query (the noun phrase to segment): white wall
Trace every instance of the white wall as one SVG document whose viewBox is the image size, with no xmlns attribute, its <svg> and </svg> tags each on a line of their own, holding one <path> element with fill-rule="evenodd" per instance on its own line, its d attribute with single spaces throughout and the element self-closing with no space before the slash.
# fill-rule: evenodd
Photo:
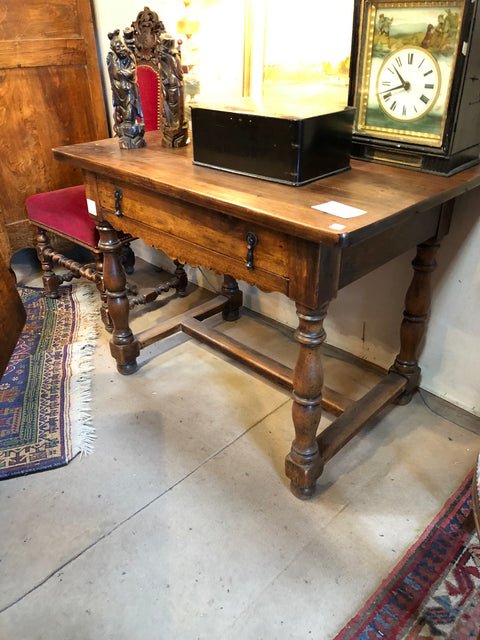
<svg viewBox="0 0 480 640">
<path fill-rule="evenodd" d="M 437 256 L 438 267 L 433 275 L 432 307 L 425 340 L 420 355 L 420 364 L 422 368 L 422 388 L 480 417 L 480 263 L 479 259 L 480 239 L 480 189 L 460 197 L 456 202 L 451 230 L 443 242 Z M 414 249 L 342 290 L 336 300 L 331 304 L 327 328 L 328 341 L 368 360 L 389 367 L 398 349 L 398 330 L 403 310 L 403 298 L 413 273 L 410 264 L 415 255 Z M 365 330 L 365 340 L 361 339 Z"/>
<path fill-rule="evenodd" d="M 455 209 L 451 232 L 445 239 L 437 259 L 439 265 L 434 275 L 432 311 L 426 338 L 420 357 L 422 372 L 422 388 L 480 417 L 480 222 L 479 218 L 480 189 L 458 199 Z M 404 296 L 412 275 L 410 263 L 416 253 L 412 250 L 342 290 L 331 305 L 326 324 L 327 342 L 387 368 L 391 364 L 398 350 L 398 339 Z M 94 0 L 100 56 L 103 62 L 109 49 L 108 32 L 129 25 L 144 4 L 132 9 L 131 0 Z M 291 326 L 296 326 L 296 317 L 293 303 L 280 294 L 263 294 L 253 287 L 241 283 L 246 306 Z M 227 88 L 240 86 L 241 78 L 231 65 L 224 65 L 228 48 L 228 28 L 216 38 L 217 50 L 225 55 L 218 57 L 213 76 L 218 84 L 224 78 Z M 148 5 L 160 15 L 168 30 L 175 31 L 176 21 L 183 15 L 183 3 L 178 0 L 156 0 Z M 154 263 L 167 267 L 171 262 L 160 252 L 151 250 L 137 241 L 136 253 Z M 207 273 L 208 281 L 200 274 L 191 272 L 190 277 L 204 286 L 221 286 L 221 281 L 215 274 Z M 229 16 L 237 19 L 235 12 L 243 3 L 239 0 L 222 0 L 223 8 L 229 3 Z M 206 11 L 220 11 L 219 0 L 202 0 Z M 110 88 L 104 65 L 107 93 Z M 238 41 L 236 41 L 237 53 L 232 57 L 238 59 Z M 213 69 L 214 58 L 210 57 L 209 62 Z M 200 20 L 208 16 L 200 13 Z"/>
</svg>

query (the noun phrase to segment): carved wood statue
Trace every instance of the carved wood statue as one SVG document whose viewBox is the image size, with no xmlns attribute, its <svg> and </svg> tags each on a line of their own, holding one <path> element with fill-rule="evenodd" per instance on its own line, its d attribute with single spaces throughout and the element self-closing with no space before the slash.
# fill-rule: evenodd
<svg viewBox="0 0 480 640">
<path fill-rule="evenodd" d="M 185 108 L 184 104 L 185 96 L 184 89 L 183 72 L 179 50 L 176 48 L 174 39 L 169 34 L 163 34 L 160 39 L 161 44 L 160 55 L 160 60 L 164 92 L 164 106 L 166 123 L 164 129 L 164 146 L 178 147 L 186 145 L 188 140 L 188 125 L 185 118 Z"/>
<path fill-rule="evenodd" d="M 132 28 L 126 28 L 122 37 L 118 29 L 108 34 L 111 50 L 107 56 L 107 66 L 111 83 L 114 112 L 114 128 L 119 138 L 120 147 L 126 149 L 139 148 L 145 146 L 144 134 L 145 130 L 137 80 L 136 61 L 134 51 L 134 33 Z"/>
</svg>

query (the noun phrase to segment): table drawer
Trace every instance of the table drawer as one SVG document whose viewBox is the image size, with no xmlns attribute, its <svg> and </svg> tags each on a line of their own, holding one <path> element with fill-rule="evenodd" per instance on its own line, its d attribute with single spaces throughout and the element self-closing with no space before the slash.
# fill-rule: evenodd
<svg viewBox="0 0 480 640">
<path fill-rule="evenodd" d="M 102 215 L 116 227 L 140 237 L 148 244 L 163 250 L 172 257 L 172 247 L 176 249 L 175 253 L 182 247 L 190 246 L 193 259 L 197 260 L 202 248 L 206 258 L 200 264 L 221 271 L 225 263 L 236 263 L 236 273 L 228 272 L 234 276 L 262 286 L 262 282 L 257 282 L 262 271 L 274 277 L 287 280 L 288 276 L 288 237 L 284 234 L 196 205 L 142 189 L 107 180 L 102 180 L 97 182 L 97 191 Z M 247 257 L 247 233 L 254 233 L 258 242 L 253 250 L 254 268 L 249 270 L 245 265 Z M 114 194 L 118 188 L 123 193 L 120 202 L 121 216 L 115 216 L 116 203 Z M 214 254 L 218 254 L 228 260 L 218 259 L 218 266 L 211 263 L 215 261 Z M 186 261 L 193 266 L 197 266 L 187 254 Z M 286 293 L 286 282 L 280 289 Z"/>
</svg>

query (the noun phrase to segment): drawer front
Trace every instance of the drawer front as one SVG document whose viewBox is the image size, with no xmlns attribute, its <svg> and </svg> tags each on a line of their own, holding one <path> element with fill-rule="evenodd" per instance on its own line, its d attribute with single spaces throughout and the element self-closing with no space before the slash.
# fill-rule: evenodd
<svg viewBox="0 0 480 640">
<path fill-rule="evenodd" d="M 276 290 L 288 294 L 288 268 L 289 236 L 228 215 L 139 188 L 127 186 L 104 179 L 98 181 L 97 192 L 103 217 L 116 228 L 141 238 L 148 244 L 164 251 L 171 257 L 185 261 L 192 266 L 201 265 L 246 281 L 267 290 Z M 247 269 L 247 236 L 251 233 L 255 234 L 256 244 L 253 249 L 253 269 Z M 120 202 L 121 217 L 115 215 L 116 203 L 114 194 L 118 188 L 123 193 Z"/>
</svg>

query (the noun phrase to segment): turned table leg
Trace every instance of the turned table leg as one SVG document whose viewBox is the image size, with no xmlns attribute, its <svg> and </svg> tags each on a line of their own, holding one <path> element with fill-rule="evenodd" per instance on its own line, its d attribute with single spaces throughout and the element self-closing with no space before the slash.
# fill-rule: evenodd
<svg viewBox="0 0 480 640">
<path fill-rule="evenodd" d="M 175 288 L 177 293 L 180 297 L 186 297 L 187 293 L 188 278 L 183 264 L 176 259 L 174 262 L 176 268 L 175 271 L 175 275 L 178 279 L 178 283 Z"/>
<path fill-rule="evenodd" d="M 431 276 L 436 267 L 435 257 L 440 245 L 438 239 L 432 239 L 418 245 L 416 256 L 412 263 L 414 274 L 406 295 L 404 315 L 400 330 L 400 351 L 396 358 L 391 370 L 407 378 L 408 383 L 404 391 L 395 402 L 399 404 L 406 404 L 410 401 L 420 382 L 420 368 L 418 364 L 418 349 L 425 332 L 427 319 L 431 301 Z"/>
<path fill-rule="evenodd" d="M 299 344 L 299 351 L 293 377 L 293 400 L 292 415 L 295 431 L 295 437 L 290 452 L 285 459 L 285 473 L 291 481 L 291 490 L 297 497 L 308 498 L 313 495 L 317 478 L 321 475 L 323 468 L 316 439 L 316 434 L 321 417 L 322 407 L 323 368 L 321 360 L 321 346 L 326 337 L 323 324 L 327 312 L 328 302 L 316 310 L 307 309 L 297 304 L 297 313 L 299 324 L 295 337 Z"/>
<path fill-rule="evenodd" d="M 119 240 L 116 231 L 106 222 L 99 222 L 97 226 L 100 237 L 98 247 L 103 253 L 103 274 L 104 288 L 107 299 L 108 315 L 112 322 L 113 326 L 112 336 L 110 342 L 110 350 L 117 363 L 117 368 L 120 373 L 125 375 L 133 373 L 137 370 L 136 359 L 140 352 L 139 345 L 130 329 L 128 321 L 129 311 L 129 304 L 127 296 L 126 279 L 124 270 L 121 263 L 121 252 L 122 244 Z"/>
<path fill-rule="evenodd" d="M 236 280 L 232 276 L 224 275 L 221 293 L 229 299 L 225 304 L 222 312 L 222 316 L 225 321 L 234 321 L 238 319 L 239 315 L 239 310 L 242 305 L 243 296 Z"/>
</svg>

